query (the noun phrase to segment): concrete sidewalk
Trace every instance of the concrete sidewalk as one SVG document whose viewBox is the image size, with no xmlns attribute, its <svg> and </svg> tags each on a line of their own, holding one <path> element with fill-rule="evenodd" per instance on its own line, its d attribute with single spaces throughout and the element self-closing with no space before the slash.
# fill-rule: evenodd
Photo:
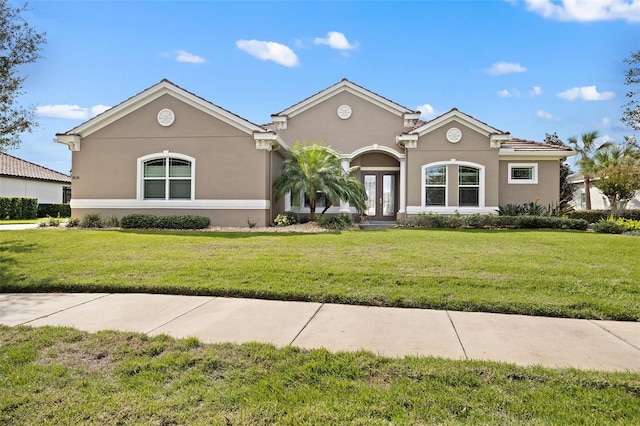
<svg viewBox="0 0 640 426">
<path fill-rule="evenodd" d="M 363 349 L 382 355 L 400 357 L 409 355 L 430 356 L 458 359 L 493 360 L 523 365 L 640 372 L 640 323 L 551 318 L 500 314 L 354 306 L 330 304 L 210 297 L 138 294 L 85 294 L 81 293 L 11 294 L 0 294 L 0 323 L 12 326 L 21 324 L 33 326 L 51 325 L 72 327 L 92 332 L 105 329 L 142 332 L 151 335 L 163 333 L 176 337 L 197 336 L 203 343 L 259 341 L 281 346 L 292 345 L 304 348 L 325 348 L 331 351 L 352 351 Z"/>
</svg>

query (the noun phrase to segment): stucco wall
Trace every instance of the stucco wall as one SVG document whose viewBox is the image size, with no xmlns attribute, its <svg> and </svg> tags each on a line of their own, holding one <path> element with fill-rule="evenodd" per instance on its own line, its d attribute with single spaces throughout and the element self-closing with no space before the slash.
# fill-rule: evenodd
<svg viewBox="0 0 640 426">
<path fill-rule="evenodd" d="M 498 183 L 499 179 L 498 156 L 498 149 L 491 148 L 489 138 L 457 121 L 453 121 L 437 128 L 419 138 L 417 148 L 407 150 L 407 206 L 421 206 L 424 187 L 422 180 L 422 166 L 436 162 L 450 162 L 454 160 L 461 162 L 470 162 L 485 166 L 485 206 L 498 206 Z M 458 206 L 458 176 L 456 167 L 448 167 L 448 202 L 450 207 Z M 461 130 L 463 135 L 461 140 L 454 144 L 447 141 L 446 133 L 451 127 L 456 127 Z"/>
<path fill-rule="evenodd" d="M 527 159 L 511 160 L 504 159 L 500 161 L 500 194 L 499 205 L 512 204 L 523 204 L 536 201 L 540 204 L 544 206 L 551 204 L 555 204 L 559 202 L 559 193 L 560 189 L 559 178 L 560 169 L 558 160 L 531 160 Z M 508 168 L 509 163 L 518 164 L 526 163 L 527 164 L 534 163 L 538 164 L 538 184 L 508 184 L 509 175 Z"/>
<path fill-rule="evenodd" d="M 58 204 L 63 202 L 63 188 L 71 186 L 68 184 L 35 180 L 4 177 L 0 177 L 0 197 L 20 197 L 37 198 L 40 204 Z"/>
<path fill-rule="evenodd" d="M 376 144 L 390 148 L 399 153 L 403 152 L 395 143 L 396 135 L 406 130 L 404 126 L 404 118 L 382 108 L 348 92 L 342 92 L 288 119 L 287 129 L 278 131 L 285 142 L 291 146 L 297 141 L 303 141 L 320 142 L 343 154 L 350 154 L 363 147 Z M 353 111 L 351 117 L 345 120 L 338 117 L 337 110 L 340 105 L 349 105 Z"/>
<path fill-rule="evenodd" d="M 73 199 L 135 199 L 137 186 L 137 158 L 166 150 L 196 158 L 195 173 L 195 199 L 270 199 L 264 183 L 269 160 L 267 151 L 256 150 L 253 138 L 240 130 L 180 101 L 169 95 L 165 95 L 83 139 L 81 143 L 81 150 L 72 154 L 72 173 L 74 177 L 72 191 Z M 175 114 L 175 122 L 169 127 L 162 127 L 157 122 L 157 112 L 164 108 L 171 108 Z"/>
</svg>

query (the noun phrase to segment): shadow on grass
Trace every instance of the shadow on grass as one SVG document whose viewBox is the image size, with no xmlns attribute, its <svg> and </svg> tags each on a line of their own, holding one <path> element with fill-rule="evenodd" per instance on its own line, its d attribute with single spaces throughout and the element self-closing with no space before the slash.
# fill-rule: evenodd
<svg viewBox="0 0 640 426">
<path fill-rule="evenodd" d="M 131 229 L 121 229 L 114 232 L 129 234 L 175 236 L 204 237 L 209 238 L 242 239 L 250 238 L 273 237 L 275 236 L 284 238 L 291 237 L 309 235 L 340 235 L 341 231 L 317 232 L 253 232 L 249 231 L 239 232 L 210 231 L 182 230 L 153 230 Z"/>
</svg>

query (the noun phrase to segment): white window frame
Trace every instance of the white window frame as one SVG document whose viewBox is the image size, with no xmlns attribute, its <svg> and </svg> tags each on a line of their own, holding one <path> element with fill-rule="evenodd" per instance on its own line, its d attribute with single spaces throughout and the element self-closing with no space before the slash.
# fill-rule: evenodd
<svg viewBox="0 0 640 426">
<path fill-rule="evenodd" d="M 412 208 L 410 214 L 427 211 L 449 213 L 455 210 L 474 212 L 485 211 L 479 209 L 485 209 L 485 194 L 486 190 L 485 179 L 485 166 L 481 164 L 466 161 L 450 160 L 430 163 L 422 166 L 421 180 L 421 207 L 418 209 Z M 479 202 L 477 207 L 470 207 L 450 206 L 448 202 L 449 200 L 449 165 L 458 166 L 465 166 L 475 168 L 479 170 Z M 426 206 L 426 170 L 431 167 L 442 165 L 447 166 L 447 184 L 445 192 L 445 206 Z M 460 187 L 456 185 L 456 191 Z"/>
<path fill-rule="evenodd" d="M 147 202 L 157 202 L 170 203 L 190 201 L 195 199 L 195 172 L 196 162 L 195 158 L 184 154 L 174 153 L 167 151 L 162 151 L 164 152 L 146 155 L 137 159 L 137 181 L 136 200 Z M 157 160 L 160 159 L 166 159 L 168 164 L 170 159 L 178 159 L 191 162 L 191 189 L 190 199 L 168 199 L 169 194 L 167 191 L 164 199 L 145 199 L 144 194 L 144 163 L 151 160 Z M 166 181 L 170 180 L 165 176 Z"/>
<path fill-rule="evenodd" d="M 464 165 L 458 165 L 458 207 L 472 208 L 480 206 L 480 176 L 481 172 L 479 168 L 474 166 Z M 460 191 L 461 187 L 468 188 L 478 188 L 478 204 L 471 206 L 461 206 L 460 201 Z M 478 184 L 470 185 L 460 185 L 460 167 L 465 167 L 474 169 L 478 171 Z"/>
<path fill-rule="evenodd" d="M 538 163 L 508 163 L 508 184 L 538 184 Z M 531 179 L 512 179 L 512 170 L 515 168 L 531 168 L 533 175 Z"/>
<path fill-rule="evenodd" d="M 434 163 L 427 165 L 423 166 L 422 171 L 422 206 L 426 208 L 437 208 L 446 207 L 448 204 L 448 198 L 449 194 L 448 192 L 449 174 L 448 165 L 444 163 Z M 434 167 L 440 167 L 444 166 L 445 171 L 445 175 L 444 184 L 434 185 L 427 185 L 426 180 L 427 170 Z M 427 199 L 426 192 L 428 187 L 437 188 L 444 187 L 444 206 L 438 205 L 427 205 Z"/>
</svg>

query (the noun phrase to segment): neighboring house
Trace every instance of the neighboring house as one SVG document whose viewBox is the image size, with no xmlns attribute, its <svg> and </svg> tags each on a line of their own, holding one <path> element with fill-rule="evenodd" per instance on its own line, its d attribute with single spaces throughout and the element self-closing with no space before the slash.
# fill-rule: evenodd
<svg viewBox="0 0 640 426">
<path fill-rule="evenodd" d="M 566 148 L 518 139 L 454 108 L 431 121 L 419 121 L 420 112 L 411 110 L 344 79 L 336 84 L 272 116 L 272 122 L 263 126 L 255 124 L 165 80 L 158 83 L 98 116 L 64 133 L 57 134 L 57 142 L 67 145 L 72 152 L 73 188 L 72 213 L 75 218 L 93 212 L 108 216 L 120 216 L 131 213 L 174 214 L 196 214 L 210 217 L 213 225 L 244 226 L 250 221 L 262 226 L 270 224 L 278 213 L 289 211 L 308 213 L 308 207 L 291 205 L 291 196 L 275 201 L 271 185 L 281 171 L 285 152 L 298 141 L 320 142 L 339 153 L 345 169 L 358 165 L 357 177 L 363 182 L 369 196 L 367 214 L 370 220 L 402 220 L 423 212 L 452 214 L 493 213 L 503 204 L 538 201 L 544 205 L 559 201 L 559 162 L 575 153 Z M 356 213 L 347 203 L 329 208 L 328 213 Z"/>
<path fill-rule="evenodd" d="M 4 153 L 0 153 L 0 197 L 20 197 L 37 198 L 40 204 L 53 204 L 68 203 L 71 196 L 71 176 L 49 169 Z"/>
<path fill-rule="evenodd" d="M 573 173 L 567 177 L 567 180 L 575 186 L 572 203 L 577 211 L 586 209 L 586 194 L 583 175 L 580 173 Z M 607 210 L 611 207 L 608 199 L 596 186 L 598 178 L 592 179 L 590 184 L 591 206 L 592 210 Z M 638 191 L 635 197 L 628 202 L 624 207 L 627 209 L 640 209 L 640 191 Z"/>
</svg>

